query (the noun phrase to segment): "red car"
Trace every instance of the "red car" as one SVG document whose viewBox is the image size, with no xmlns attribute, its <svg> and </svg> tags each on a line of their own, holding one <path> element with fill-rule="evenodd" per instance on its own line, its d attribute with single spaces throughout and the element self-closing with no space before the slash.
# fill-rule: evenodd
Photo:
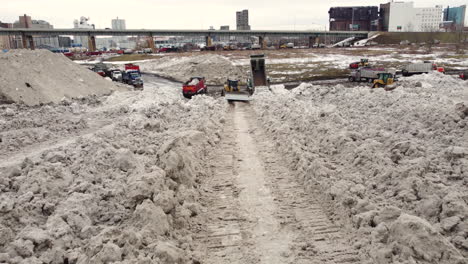
<svg viewBox="0 0 468 264">
<path fill-rule="evenodd" d="M 189 99 L 193 96 L 199 94 L 206 94 L 207 92 L 207 87 L 205 83 L 206 82 L 204 77 L 192 77 L 192 78 L 183 84 L 182 90 L 183 94 L 184 97 Z"/>
</svg>

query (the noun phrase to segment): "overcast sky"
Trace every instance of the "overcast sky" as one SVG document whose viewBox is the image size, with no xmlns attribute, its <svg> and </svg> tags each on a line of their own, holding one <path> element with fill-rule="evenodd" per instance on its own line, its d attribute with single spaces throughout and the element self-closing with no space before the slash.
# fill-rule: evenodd
<svg viewBox="0 0 468 264">
<path fill-rule="evenodd" d="M 258 0 L 111 0 L 6 0 L 1 2 L 0 21 L 5 22 L 13 22 L 18 19 L 18 15 L 29 14 L 33 19 L 49 21 L 56 28 L 73 28 L 73 20 L 83 16 L 90 17 L 90 22 L 98 28 L 111 27 L 111 19 L 117 17 L 125 19 L 127 28 L 132 29 L 208 29 L 211 25 L 218 29 L 222 25 L 229 25 L 231 29 L 235 28 L 235 12 L 244 9 L 248 9 L 250 14 L 250 24 L 253 29 L 277 29 L 300 30 L 324 28 L 328 23 L 328 11 L 331 6 L 378 5 L 386 1 L 362 0 L 272 0 L 266 1 Z M 453 6 L 467 4 L 468 0 L 440 0 L 434 1 L 414 0 L 415 7 L 426 7 L 438 5 Z"/>
</svg>

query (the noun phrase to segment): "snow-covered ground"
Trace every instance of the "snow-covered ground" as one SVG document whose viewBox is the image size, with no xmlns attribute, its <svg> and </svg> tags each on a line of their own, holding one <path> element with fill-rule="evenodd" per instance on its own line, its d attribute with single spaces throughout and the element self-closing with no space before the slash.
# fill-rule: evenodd
<svg viewBox="0 0 468 264">
<path fill-rule="evenodd" d="M 286 162 L 311 192 L 315 192 L 330 215 L 355 233 L 354 247 L 372 258 L 375 263 L 466 263 L 468 254 L 468 82 L 437 73 L 408 78 L 401 82 L 396 90 L 387 92 L 382 89 L 355 88 L 315 86 L 304 84 L 289 92 L 280 86 L 255 94 L 253 106 L 256 111 L 257 119 L 276 143 L 278 151 L 284 155 Z"/>
<path fill-rule="evenodd" d="M 144 92 L 117 92 L 107 97 L 97 97 L 32 108 L 18 105 L 4 105 L 0 106 L 0 212 L 0 263 L 188 263 L 192 256 L 191 245 L 192 233 L 188 231 L 190 218 L 198 213 L 200 206 L 197 202 L 198 191 L 194 189 L 197 179 L 207 173 L 205 155 L 219 139 L 218 133 L 223 119 L 225 102 L 205 96 L 198 96 L 189 101 L 182 98 L 178 87 L 167 85 L 155 85 L 147 78 Z"/>
</svg>

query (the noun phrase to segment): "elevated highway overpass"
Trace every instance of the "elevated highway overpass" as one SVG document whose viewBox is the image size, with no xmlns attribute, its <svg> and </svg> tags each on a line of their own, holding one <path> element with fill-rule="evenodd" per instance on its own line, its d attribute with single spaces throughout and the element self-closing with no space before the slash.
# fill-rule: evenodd
<svg viewBox="0 0 468 264">
<path fill-rule="evenodd" d="M 99 36 L 133 36 L 148 37 L 149 41 L 150 47 L 154 48 L 154 44 L 153 37 L 160 36 L 175 36 L 198 37 L 205 37 L 207 46 L 211 45 L 211 39 L 215 36 L 254 36 L 259 38 L 260 44 L 264 45 L 265 38 L 270 37 L 300 37 L 309 38 L 309 43 L 317 42 L 319 38 L 324 37 L 334 39 L 337 41 L 352 37 L 359 39 L 363 39 L 369 37 L 369 32 L 365 31 L 300 31 L 278 30 L 177 30 L 171 29 L 167 30 L 161 29 L 130 29 L 124 30 L 102 29 L 43 29 L 21 28 L 0 28 L 0 35 L 17 36 L 22 36 L 23 47 L 28 47 L 34 49 L 33 36 L 87 36 L 89 40 L 89 44 L 90 50 L 96 50 L 95 38 Z"/>
</svg>

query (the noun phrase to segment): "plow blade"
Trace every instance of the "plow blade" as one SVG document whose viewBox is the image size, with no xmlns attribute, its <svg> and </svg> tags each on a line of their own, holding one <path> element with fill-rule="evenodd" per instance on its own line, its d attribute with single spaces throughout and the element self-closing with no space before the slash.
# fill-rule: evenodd
<svg viewBox="0 0 468 264">
<path fill-rule="evenodd" d="M 236 93 L 226 93 L 225 95 L 225 99 L 229 101 L 250 101 L 251 99 L 249 95 L 248 94 Z"/>
</svg>

